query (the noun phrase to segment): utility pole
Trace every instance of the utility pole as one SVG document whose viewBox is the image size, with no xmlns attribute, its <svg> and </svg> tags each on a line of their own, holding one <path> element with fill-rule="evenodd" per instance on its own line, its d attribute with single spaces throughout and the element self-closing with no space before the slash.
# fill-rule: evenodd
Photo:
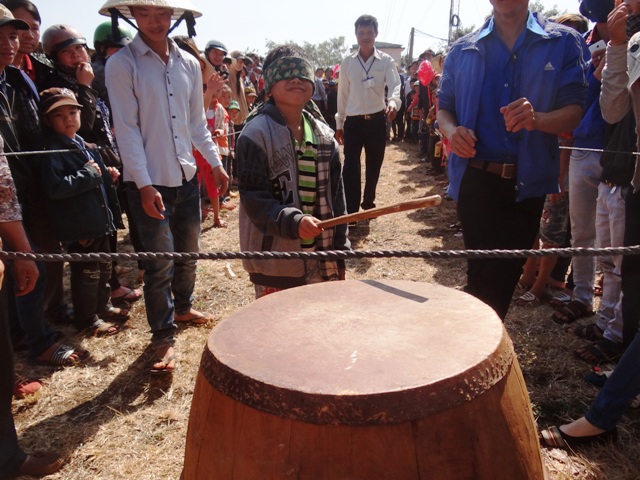
<svg viewBox="0 0 640 480">
<path fill-rule="evenodd" d="M 413 60 L 413 50 L 414 44 L 415 28 L 413 27 L 412 26 L 410 34 L 409 47 L 408 58 L 409 56 L 409 64 L 414 61 Z"/>
<path fill-rule="evenodd" d="M 459 26 L 460 22 L 459 15 L 459 0 L 451 0 L 450 9 L 449 24 L 448 43 L 450 44 L 452 40 L 454 28 L 457 30 Z"/>
</svg>

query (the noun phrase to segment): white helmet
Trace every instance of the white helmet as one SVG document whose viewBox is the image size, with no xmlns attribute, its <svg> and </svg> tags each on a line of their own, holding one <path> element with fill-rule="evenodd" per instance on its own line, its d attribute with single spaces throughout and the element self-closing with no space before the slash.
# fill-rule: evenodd
<svg viewBox="0 0 640 480">
<path fill-rule="evenodd" d="M 109 0 L 100 8 L 99 13 L 105 16 L 111 16 L 109 10 L 114 8 L 118 10 L 123 17 L 132 19 L 129 7 L 141 6 L 145 6 L 167 8 L 173 9 L 173 14 L 172 18 L 176 20 L 180 19 L 185 12 L 191 12 L 194 18 L 200 17 L 202 13 L 196 10 L 190 0 Z"/>
</svg>

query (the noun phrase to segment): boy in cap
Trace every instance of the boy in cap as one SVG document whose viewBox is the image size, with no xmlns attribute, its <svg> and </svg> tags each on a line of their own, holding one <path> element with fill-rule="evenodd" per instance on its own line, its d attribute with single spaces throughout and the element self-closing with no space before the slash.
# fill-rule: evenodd
<svg viewBox="0 0 640 480">
<path fill-rule="evenodd" d="M 185 17 L 192 35 L 194 18 L 199 15 L 187 0 L 109 0 L 99 12 L 104 15 L 115 14 L 135 19 L 139 32 L 133 40 L 110 59 L 106 66 L 106 80 L 112 102 L 115 129 L 124 169 L 123 174 L 132 211 L 138 222 L 145 251 L 162 252 L 198 252 L 201 223 L 200 199 L 192 144 L 207 159 L 220 192 L 227 190 L 228 177 L 223 168 L 205 118 L 201 69 L 197 59 L 178 48 L 174 41 L 168 38 L 172 20 Z M 155 345 L 157 360 L 151 367 L 151 373 L 171 373 L 175 368 L 174 337 L 178 322 L 197 324 L 209 323 L 212 317 L 193 308 L 196 273 L 196 260 L 158 260 L 148 261 L 144 279 L 145 306 Z"/>
<path fill-rule="evenodd" d="M 318 227 L 318 222 L 346 213 L 339 149 L 332 130 L 324 122 L 320 114 L 310 101 L 314 88 L 313 69 L 298 45 L 284 45 L 271 50 L 264 62 L 265 89 L 270 99 L 258 107 L 249 117 L 237 144 L 238 173 L 240 197 L 239 227 L 241 249 L 247 251 L 323 251 L 350 248 L 346 224 L 324 229 Z M 276 291 L 306 284 L 345 278 L 345 269 L 343 261 L 315 260 L 246 260 L 242 262 L 254 285 L 257 298 Z"/>
<path fill-rule="evenodd" d="M 82 106 L 72 91 L 64 88 L 52 88 L 41 92 L 41 109 L 48 139 L 46 147 L 51 150 L 72 150 L 67 152 L 52 152 L 41 167 L 41 184 L 50 201 L 47 206 L 57 239 L 63 243 L 69 253 L 87 253 L 110 252 L 109 235 L 115 231 L 114 218 L 119 218 L 119 207 L 114 185 L 119 173 L 115 167 L 105 167 L 98 151 L 89 149 L 82 138 L 77 133 L 80 128 L 80 110 Z M 105 314 L 113 318 L 113 310 L 109 302 L 110 292 L 111 261 L 92 261 L 88 262 L 70 262 L 72 300 L 74 308 L 74 319 L 76 328 L 95 336 L 113 335 L 120 332 L 120 326 L 103 320 Z M 128 313 L 121 320 L 128 319 Z"/>
</svg>

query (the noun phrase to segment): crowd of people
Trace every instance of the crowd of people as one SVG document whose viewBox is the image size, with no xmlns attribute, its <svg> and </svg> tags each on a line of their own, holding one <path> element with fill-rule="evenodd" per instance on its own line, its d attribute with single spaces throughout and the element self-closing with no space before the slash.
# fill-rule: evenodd
<svg viewBox="0 0 640 480">
<path fill-rule="evenodd" d="M 229 50 L 223 41 L 211 39 L 201 53 L 192 38 L 193 13 L 186 3 L 110 0 L 99 12 L 112 18 L 95 29 L 91 58 L 85 34 L 72 25 L 52 25 L 40 34 L 42 18 L 31 0 L 0 0 L 0 138 L 5 156 L 0 157 L 0 232 L 5 250 L 50 253 L 117 252 L 117 231 L 126 226 L 136 252 L 199 252 L 202 219 L 212 213 L 214 227 L 225 228 L 223 210 L 233 210 L 239 197 L 239 243 L 242 250 L 307 251 L 350 249 L 347 224 L 324 229 L 318 225 L 323 220 L 376 207 L 376 189 L 388 142 L 416 142 L 433 175 L 448 173 L 448 195 L 456 204 L 466 249 L 514 249 L 635 245 L 639 243 L 636 117 L 640 71 L 640 0 L 582 0 L 579 13 L 547 19 L 528 10 L 528 1 L 492 1 L 493 15 L 480 29 L 453 44 L 444 59 L 430 49 L 404 67 L 376 47 L 378 20 L 365 14 L 354 22 L 358 48 L 334 67 L 312 66 L 301 47 L 291 44 L 276 47 L 266 57 Z M 122 284 L 119 278 L 125 267 L 106 260 L 70 263 L 70 305 L 65 298 L 62 262 L 7 261 L 0 301 L 0 346 L 2 366 L 0 437 L 0 465 L 7 473 L 45 475 L 62 467 L 59 456 L 28 457 L 18 446 L 10 410 L 11 396 L 22 397 L 36 393 L 42 385 L 13 372 L 13 349 L 25 349 L 32 361 L 54 367 L 74 367 L 90 354 L 53 330 L 52 324 L 72 324 L 82 336 L 107 336 L 120 334 L 132 303 L 143 299 L 156 355 L 150 373 L 171 374 L 176 366 L 175 333 L 178 324 L 207 324 L 214 316 L 194 309 L 195 260 L 153 259 L 137 263 L 143 288 Z M 551 319 L 587 342 L 574 354 L 591 365 L 621 361 L 584 419 L 541 432 L 548 446 L 572 446 L 615 438 L 615 423 L 640 391 L 637 369 L 640 340 L 635 334 L 640 320 L 638 258 L 618 256 L 575 258 L 569 263 L 556 258 L 469 260 L 466 291 L 488 303 L 503 320 L 512 304 L 528 309 L 549 301 L 558 308 Z M 345 262 L 318 260 L 244 260 L 257 297 L 300 285 L 345 279 Z M 168 37 L 172 21 L 186 19 L 190 36 Z M 138 35 L 117 24 L 118 16 L 135 22 Z M 594 323 L 572 328 L 573 321 L 594 315 Z M 361 183 L 361 153 L 365 152 L 364 188 Z M 598 311 L 594 312 L 594 295 L 602 294 Z M 597 271 L 604 280 L 598 293 Z"/>
</svg>

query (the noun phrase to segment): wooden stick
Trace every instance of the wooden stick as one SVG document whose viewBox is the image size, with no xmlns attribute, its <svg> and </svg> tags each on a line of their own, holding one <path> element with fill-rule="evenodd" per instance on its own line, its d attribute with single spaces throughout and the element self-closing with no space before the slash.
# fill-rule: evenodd
<svg viewBox="0 0 640 480">
<path fill-rule="evenodd" d="M 327 228 L 346 223 L 369 219 L 393 213 L 440 205 L 442 201 L 441 195 L 432 195 L 434 196 L 425 197 L 398 203 L 387 206 L 370 209 L 329 219 L 318 223 L 319 228 Z"/>
</svg>

